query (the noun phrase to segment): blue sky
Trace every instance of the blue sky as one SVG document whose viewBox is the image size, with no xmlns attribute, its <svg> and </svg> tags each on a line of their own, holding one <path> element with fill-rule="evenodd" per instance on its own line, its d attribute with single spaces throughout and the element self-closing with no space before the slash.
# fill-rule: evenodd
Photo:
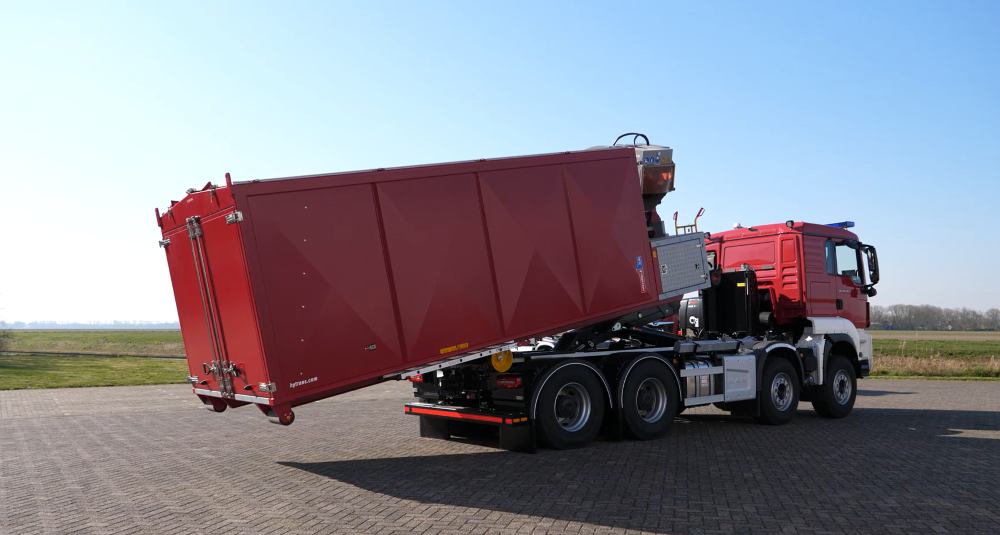
<svg viewBox="0 0 1000 535">
<path fill-rule="evenodd" d="M 984 309 L 1000 305 L 1000 286 L 992 282 L 991 267 L 1000 264 L 997 155 L 1000 149 L 1000 2 L 646 2 L 638 3 L 320 2 L 62 3 L 9 1 L 0 4 L 0 319 L 15 320 L 168 320 L 177 318 L 153 212 L 192 187 L 220 181 L 228 170 L 237 180 L 569 150 L 610 143 L 618 134 L 636 130 L 675 150 L 677 189 L 660 205 L 663 218 L 678 210 L 686 221 L 703 205 L 702 231 L 796 219 L 822 223 L 853 219 L 863 240 L 878 247 L 883 275 L 874 304 L 908 303 Z"/>
</svg>

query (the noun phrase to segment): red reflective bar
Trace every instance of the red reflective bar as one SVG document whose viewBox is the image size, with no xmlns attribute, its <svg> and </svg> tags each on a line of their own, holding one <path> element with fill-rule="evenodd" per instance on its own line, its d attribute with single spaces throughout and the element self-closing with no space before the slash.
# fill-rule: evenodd
<svg viewBox="0 0 1000 535">
<path fill-rule="evenodd" d="M 501 417 L 472 414 L 460 413 L 451 411 L 430 409 L 411 407 L 406 407 L 407 411 L 414 414 L 424 414 L 459 419 L 482 421 L 494 423 L 503 423 L 503 418 Z"/>
</svg>

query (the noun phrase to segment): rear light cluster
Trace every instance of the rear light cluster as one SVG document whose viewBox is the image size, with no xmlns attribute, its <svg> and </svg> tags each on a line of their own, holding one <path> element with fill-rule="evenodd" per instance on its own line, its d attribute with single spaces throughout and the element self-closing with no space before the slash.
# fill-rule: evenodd
<svg viewBox="0 0 1000 535">
<path fill-rule="evenodd" d="M 499 375 L 496 380 L 496 384 L 497 388 L 518 388 L 522 386 L 522 377 L 515 375 Z"/>
<path fill-rule="evenodd" d="M 415 383 L 421 383 L 423 382 L 422 375 L 421 376 L 420 374 L 409 377 L 408 380 Z"/>
</svg>

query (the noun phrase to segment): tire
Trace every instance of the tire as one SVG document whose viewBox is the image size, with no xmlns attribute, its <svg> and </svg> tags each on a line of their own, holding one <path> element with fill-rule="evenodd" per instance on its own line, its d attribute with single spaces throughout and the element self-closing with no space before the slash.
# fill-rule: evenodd
<svg viewBox="0 0 1000 535">
<path fill-rule="evenodd" d="M 222 413 L 227 409 L 228 405 L 222 399 L 211 397 L 206 396 L 202 398 L 205 408 L 212 412 L 218 413 Z"/>
<path fill-rule="evenodd" d="M 269 421 L 272 423 L 284 426 L 289 426 L 295 421 L 295 413 L 290 409 L 280 409 L 277 411 L 272 407 L 267 416 Z"/>
<path fill-rule="evenodd" d="M 665 436 L 678 412 L 679 396 L 676 381 L 672 372 L 661 361 L 647 360 L 636 365 L 629 373 L 623 388 L 623 416 L 626 429 L 630 436 L 640 440 L 649 440 Z"/>
<path fill-rule="evenodd" d="M 538 397 L 536 408 L 536 425 L 541 439 L 555 449 L 571 449 L 583 447 L 595 438 L 601 426 L 604 410 L 604 396 L 602 387 L 594 371 L 585 366 L 571 365 L 557 370 L 546 380 Z"/>
<path fill-rule="evenodd" d="M 799 399 L 799 385 L 798 376 L 792 364 L 783 358 L 771 357 L 767 359 L 762 377 L 760 397 L 759 401 L 760 413 L 756 418 L 758 422 L 770 425 L 783 425 L 788 423 L 795 414 Z"/>
<path fill-rule="evenodd" d="M 816 398 L 812 403 L 813 407 L 820 416 L 827 418 L 843 418 L 851 413 L 856 400 L 857 390 L 857 382 L 855 370 L 848 359 L 840 355 L 833 355 L 828 366 L 824 384 L 819 387 L 819 391 L 814 394 Z"/>
</svg>

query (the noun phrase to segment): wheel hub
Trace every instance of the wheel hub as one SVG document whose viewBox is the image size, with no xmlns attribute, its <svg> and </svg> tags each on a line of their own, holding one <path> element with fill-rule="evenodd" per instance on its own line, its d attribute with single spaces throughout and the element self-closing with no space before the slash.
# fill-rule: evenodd
<svg viewBox="0 0 1000 535">
<path fill-rule="evenodd" d="M 636 395 L 636 408 L 639 415 L 646 423 L 654 423 L 660 420 L 666 412 L 667 406 L 669 402 L 665 387 L 660 380 L 654 377 L 648 377 L 640 383 Z"/>
<path fill-rule="evenodd" d="M 852 394 L 852 385 L 846 372 L 842 369 L 838 371 L 833 380 L 834 397 L 837 403 L 844 405 L 848 403 Z"/>
<path fill-rule="evenodd" d="M 637 398 L 637 407 L 642 411 L 648 411 L 652 409 L 654 404 L 655 398 L 654 394 L 646 390 L 643 390 L 638 393 Z"/>
<path fill-rule="evenodd" d="M 578 405 L 576 401 L 570 396 L 560 396 L 557 400 L 556 412 L 558 417 L 563 418 L 572 418 L 577 413 Z"/>
<path fill-rule="evenodd" d="M 780 411 L 784 411 L 788 409 L 792 402 L 792 392 L 791 381 L 788 375 L 784 373 L 779 373 L 773 378 L 771 390 L 772 401 L 776 409 Z"/>
<path fill-rule="evenodd" d="M 591 402 L 590 397 L 585 387 L 578 383 L 568 383 L 561 387 L 557 393 L 553 407 L 557 422 L 565 431 L 574 432 L 583 429 L 590 420 L 591 408 Z"/>
</svg>

